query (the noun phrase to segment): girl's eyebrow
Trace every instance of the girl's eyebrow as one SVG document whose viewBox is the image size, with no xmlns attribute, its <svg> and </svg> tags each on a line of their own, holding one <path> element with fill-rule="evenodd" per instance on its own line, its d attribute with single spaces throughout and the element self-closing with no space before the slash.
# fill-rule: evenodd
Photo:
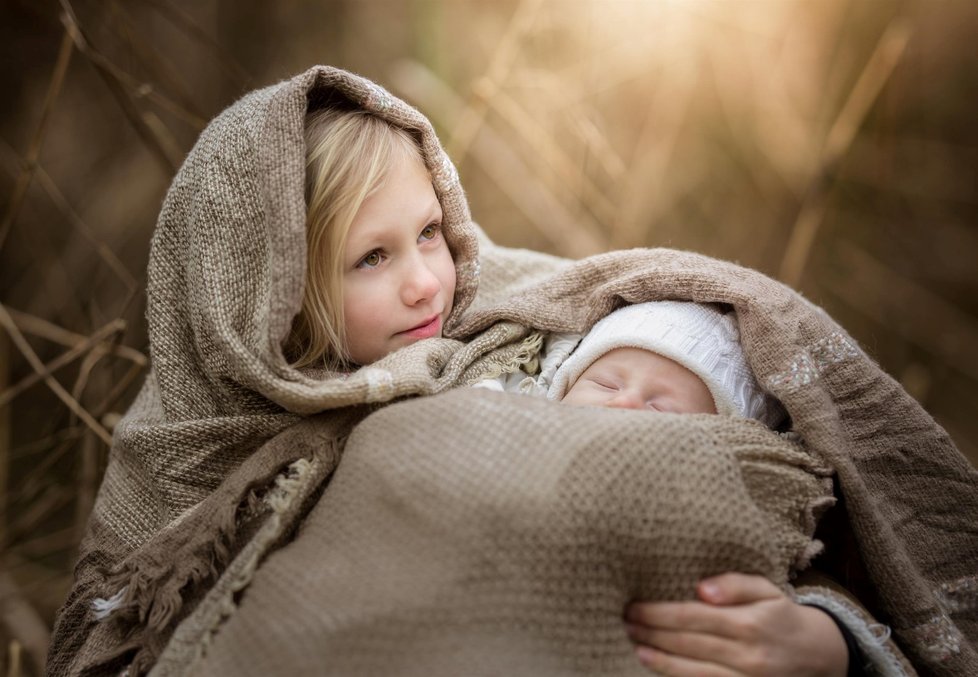
<svg viewBox="0 0 978 677">
<path fill-rule="evenodd" d="M 426 213 L 429 218 L 438 215 L 442 215 L 442 210 L 440 201 L 436 198 L 429 205 L 427 209 Z"/>
</svg>

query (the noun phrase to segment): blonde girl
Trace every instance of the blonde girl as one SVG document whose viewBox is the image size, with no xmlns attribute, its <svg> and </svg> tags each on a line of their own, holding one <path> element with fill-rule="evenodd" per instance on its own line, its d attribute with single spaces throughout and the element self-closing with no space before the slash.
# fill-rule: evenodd
<svg viewBox="0 0 978 677">
<path fill-rule="evenodd" d="M 408 132 L 364 111 L 330 108 L 312 112 L 306 121 L 307 164 L 307 282 L 300 312 L 295 321 L 288 349 L 297 367 L 320 365 L 338 367 L 368 364 L 403 346 L 425 338 L 439 337 L 453 306 L 456 278 L 454 263 L 442 231 L 442 211 L 416 140 Z"/>
<path fill-rule="evenodd" d="M 222 595 L 216 584 L 254 570 L 258 560 L 294 527 L 305 497 L 331 475 L 355 412 L 365 416 L 371 405 L 430 389 L 428 353 L 444 355 L 451 346 L 438 340 L 474 297 L 478 281 L 477 234 L 455 172 L 426 117 L 372 82 L 340 69 L 319 66 L 279 83 L 246 94 L 207 125 L 172 181 L 155 227 L 147 269 L 147 318 L 151 367 L 140 392 L 115 429 L 103 483 L 79 551 L 74 584 L 56 620 L 48 674 L 73 675 L 84 671 L 143 674 L 153 665 L 177 624 L 205 594 Z M 373 364 L 395 350 L 418 346 L 405 362 L 414 376 Z"/>
</svg>

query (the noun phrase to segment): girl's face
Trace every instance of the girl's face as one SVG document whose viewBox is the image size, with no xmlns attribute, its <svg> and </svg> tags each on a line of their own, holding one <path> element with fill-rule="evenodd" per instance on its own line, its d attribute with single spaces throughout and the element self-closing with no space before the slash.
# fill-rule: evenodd
<svg viewBox="0 0 978 677">
<path fill-rule="evenodd" d="M 717 413 L 713 398 L 707 386 L 698 376 L 673 360 L 647 350 L 635 348 L 618 348 L 605 354 L 593 362 L 581 375 L 561 401 L 572 405 L 636 409 L 676 413 Z"/>
<path fill-rule="evenodd" d="M 345 338 L 350 357 L 358 365 L 370 364 L 397 349 L 422 339 L 441 336 L 443 325 L 452 309 L 456 280 L 455 266 L 442 232 L 442 210 L 433 189 L 430 178 L 419 157 L 405 154 L 392 168 L 384 185 L 365 200 L 351 224 L 344 251 L 343 304 L 345 320 Z"/>
</svg>

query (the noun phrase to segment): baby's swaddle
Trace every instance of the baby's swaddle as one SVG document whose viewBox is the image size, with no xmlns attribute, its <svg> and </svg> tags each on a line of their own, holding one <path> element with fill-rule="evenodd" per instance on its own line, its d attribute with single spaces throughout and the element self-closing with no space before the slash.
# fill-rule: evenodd
<svg viewBox="0 0 978 677">
<path fill-rule="evenodd" d="M 792 441 L 753 421 L 706 415 L 677 416 L 618 410 L 573 408 L 535 398 L 465 389 L 391 405 L 365 419 L 351 436 L 333 479 L 293 542 L 271 556 L 255 576 L 239 608 L 222 627 L 194 672 L 201 674 L 473 675 L 478 674 L 646 674 L 633 656 L 621 616 L 626 602 L 635 599 L 687 599 L 701 577 L 731 570 L 762 574 L 781 584 L 818 549 L 811 537 L 819 510 L 832 502 L 829 470 Z"/>
</svg>

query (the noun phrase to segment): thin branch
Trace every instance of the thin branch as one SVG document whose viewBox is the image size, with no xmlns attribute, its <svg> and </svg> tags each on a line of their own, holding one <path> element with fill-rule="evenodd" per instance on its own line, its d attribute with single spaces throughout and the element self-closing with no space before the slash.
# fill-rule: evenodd
<svg viewBox="0 0 978 677">
<path fill-rule="evenodd" d="M 107 445 L 111 445 L 111 436 L 100 423 L 96 420 L 49 374 L 42 379 L 59 399 L 101 438 Z M 34 370 L 40 374 L 44 372 L 44 365 L 30 346 L 3 304 L 0 302 L 0 323 L 8 332 L 12 341 Z"/>
<path fill-rule="evenodd" d="M 829 132 L 819 166 L 801 207 L 782 260 L 779 276 L 782 281 L 796 288 L 800 282 L 819 228 L 824 216 L 831 178 L 839 162 L 850 147 L 866 116 L 903 55 L 912 32 L 905 19 L 897 18 L 889 24 Z"/>
<path fill-rule="evenodd" d="M 194 116 L 197 121 L 194 126 L 199 132 L 206 123 L 206 117 L 197 107 L 189 90 L 176 71 L 167 60 L 145 36 L 140 33 L 127 2 L 119 0 L 110 0 L 113 11 L 113 21 L 118 27 L 120 36 L 124 36 L 126 46 L 149 71 L 149 77 L 160 84 L 183 109 Z"/>
<path fill-rule="evenodd" d="M 25 163 L 17 180 L 0 225 L 0 249 L 1 251 L 7 236 L 18 214 L 34 174 L 50 115 L 62 88 L 73 50 L 74 38 L 71 27 L 66 27 L 55 66 L 42 108 L 41 117 L 25 157 Z"/>
<path fill-rule="evenodd" d="M 135 105 L 134 98 L 156 94 L 149 83 L 137 84 L 93 47 L 90 41 L 85 37 L 69 0 L 60 0 L 63 11 L 62 17 L 67 26 L 73 27 L 72 34 L 75 45 L 96 69 L 107 85 L 136 131 L 150 149 L 168 175 L 175 173 L 182 159 L 183 154 L 179 145 L 155 114 L 142 110 Z M 179 110 L 185 116 L 194 117 L 172 102 L 167 102 L 169 109 L 177 115 Z"/>
<path fill-rule="evenodd" d="M 233 57 L 204 30 L 185 11 L 169 2 L 158 0 L 146 0 L 148 4 L 156 8 L 162 16 L 194 38 L 201 44 L 209 48 L 223 68 L 226 74 L 235 79 L 237 88 L 244 89 L 251 81 L 252 77 Z"/>
<path fill-rule="evenodd" d="M 129 368 L 122 378 L 117 380 L 110 391 L 96 407 L 93 407 L 93 414 L 101 420 L 104 426 L 110 429 L 114 429 L 115 425 L 108 422 L 104 418 L 108 411 L 115 403 L 127 390 L 133 382 L 143 372 L 143 365 L 135 364 L 131 364 Z"/>
<path fill-rule="evenodd" d="M 30 374 L 17 383 L 4 390 L 0 391 L 0 409 L 6 405 L 21 393 L 45 377 L 51 376 L 54 372 L 94 349 L 100 348 L 99 344 L 111 336 L 119 334 L 125 330 L 125 322 L 117 318 L 98 330 L 85 340 L 79 342 L 72 348 L 46 364 L 42 372 L 35 372 Z"/>
<path fill-rule="evenodd" d="M 522 0 L 516 10 L 506 32 L 499 42 L 483 80 L 487 91 L 473 97 L 466 105 L 453 128 L 447 151 L 456 163 L 461 163 L 483 122 L 491 95 L 507 77 L 520 51 L 520 41 L 531 28 L 543 0 Z"/>
<path fill-rule="evenodd" d="M 613 230 L 617 211 L 617 207 L 609 197 L 584 174 L 578 168 L 556 140 L 515 100 L 506 93 L 495 88 L 484 78 L 475 84 L 474 91 L 478 94 L 485 96 L 490 104 L 514 130 L 519 136 L 521 141 L 531 149 L 533 155 L 544 160 L 556 172 L 561 182 L 568 186 L 582 204 L 592 210 L 606 227 Z"/>
<path fill-rule="evenodd" d="M 619 226 L 613 234 L 612 245 L 615 249 L 639 246 L 652 239 L 652 232 L 679 194 L 679 190 L 667 190 L 673 180 L 671 170 L 681 135 L 693 102 L 700 75 L 699 61 L 693 60 L 676 65 L 677 76 L 671 86 L 659 88 L 648 105 L 641 129 L 634 144 L 629 170 L 623 181 L 625 187 L 620 206 Z"/>
<path fill-rule="evenodd" d="M 49 517 L 72 499 L 72 487 L 49 484 L 39 498 L 30 502 L 24 509 L 17 513 L 11 522 L 7 541 L 2 544 L 5 550 L 14 542 L 24 535 L 43 532 L 42 523 Z"/>
<path fill-rule="evenodd" d="M 93 370 L 98 362 L 106 355 L 107 351 L 97 344 L 94 348 L 86 353 L 79 367 L 78 374 L 71 391 L 72 396 L 77 400 L 80 400 L 88 384 Z"/>
<path fill-rule="evenodd" d="M 40 452 L 50 447 L 54 444 L 61 443 L 67 440 L 72 442 L 82 436 L 89 429 L 85 426 L 81 425 L 76 425 L 70 427 L 64 428 L 44 437 L 11 449 L 10 453 L 11 459 L 17 459 Z"/>
<path fill-rule="evenodd" d="M 596 223 L 585 215 L 572 215 L 564 204 L 532 172 L 504 138 L 497 134 L 490 125 L 482 125 L 472 141 L 472 155 L 475 160 L 543 236 L 547 238 L 559 254 L 571 257 L 581 257 L 604 251 L 607 243 Z M 391 73 L 392 82 L 426 110 L 432 118 L 440 123 L 448 123 L 456 119 L 463 107 L 458 95 L 446 84 L 422 65 L 414 61 L 401 61 Z"/>
<path fill-rule="evenodd" d="M 5 571 L 0 571 L 0 617 L 9 637 L 15 638 L 24 648 L 31 659 L 37 674 L 43 674 L 50 637 L 47 627 L 40 614 L 22 592 L 14 579 Z"/>
<path fill-rule="evenodd" d="M 99 485 L 100 476 L 98 464 L 98 441 L 90 434 L 86 434 L 81 443 L 80 456 L 80 466 L 75 495 L 75 521 L 74 528 L 77 542 L 81 542 L 85 534 L 89 517 L 93 508 Z"/>
<path fill-rule="evenodd" d="M 93 247 L 98 255 L 125 285 L 128 290 L 136 286 L 136 280 L 121 261 L 109 247 L 99 240 L 95 233 L 73 208 L 40 163 L 35 163 L 35 175 L 39 183 L 52 202 L 65 218 Z M 8 144 L 0 139 L 0 150 L 5 156 L 6 163 L 11 170 L 23 165 L 16 153 Z"/>
<path fill-rule="evenodd" d="M 30 560 L 22 560 L 18 562 L 14 558 L 30 558 L 39 557 L 73 549 L 79 544 L 74 527 L 67 527 L 53 531 L 31 534 L 29 538 L 20 541 L 8 547 L 8 568 L 12 571 L 18 571 L 22 568 L 31 566 Z M 65 572 L 60 572 L 56 577 L 63 577 Z"/>
<path fill-rule="evenodd" d="M 0 543 L 5 540 L 7 532 L 7 522 L 6 517 L 8 513 L 9 491 L 11 462 L 14 458 L 14 453 L 12 449 L 11 422 L 10 409 L 0 405 Z M 0 389 L 5 388 L 8 382 L 10 361 L 10 347 L 6 332 L 0 330 Z"/>
<path fill-rule="evenodd" d="M 17 503 L 28 503 L 36 498 L 39 492 L 45 488 L 44 480 L 48 479 L 48 470 L 56 464 L 76 444 L 75 440 L 69 438 L 49 452 L 35 465 L 31 469 L 30 473 L 25 480 L 19 483 L 15 490 L 11 491 L 8 497 L 8 506 Z"/>
<path fill-rule="evenodd" d="M 138 80 L 127 72 L 114 64 L 89 42 L 79 28 L 78 49 L 87 57 L 94 60 L 96 66 L 103 69 L 116 80 L 134 102 L 146 98 L 188 125 L 192 129 L 199 132 L 206 126 L 208 119 L 201 113 L 164 95 L 150 82 Z M 173 78 L 165 78 L 171 87 L 180 88 L 180 84 Z M 125 8 L 119 3 L 113 3 L 113 9 L 126 14 Z M 142 43 L 136 42 L 130 47 L 138 51 L 142 51 Z M 77 17 L 72 13 L 68 19 L 77 23 Z"/>
<path fill-rule="evenodd" d="M 6 677 L 22 677 L 21 659 L 22 649 L 22 644 L 16 639 L 10 639 L 8 646 L 8 665 Z"/>
<path fill-rule="evenodd" d="M 40 337 L 67 347 L 74 347 L 88 340 L 88 336 L 83 335 L 72 332 L 41 318 L 8 307 L 6 309 L 20 330 L 27 334 Z M 130 347 L 121 345 L 112 345 L 110 349 L 111 354 L 127 360 L 142 367 L 148 363 L 147 357 L 139 351 Z M 116 321 L 124 321 L 120 319 Z"/>
</svg>

